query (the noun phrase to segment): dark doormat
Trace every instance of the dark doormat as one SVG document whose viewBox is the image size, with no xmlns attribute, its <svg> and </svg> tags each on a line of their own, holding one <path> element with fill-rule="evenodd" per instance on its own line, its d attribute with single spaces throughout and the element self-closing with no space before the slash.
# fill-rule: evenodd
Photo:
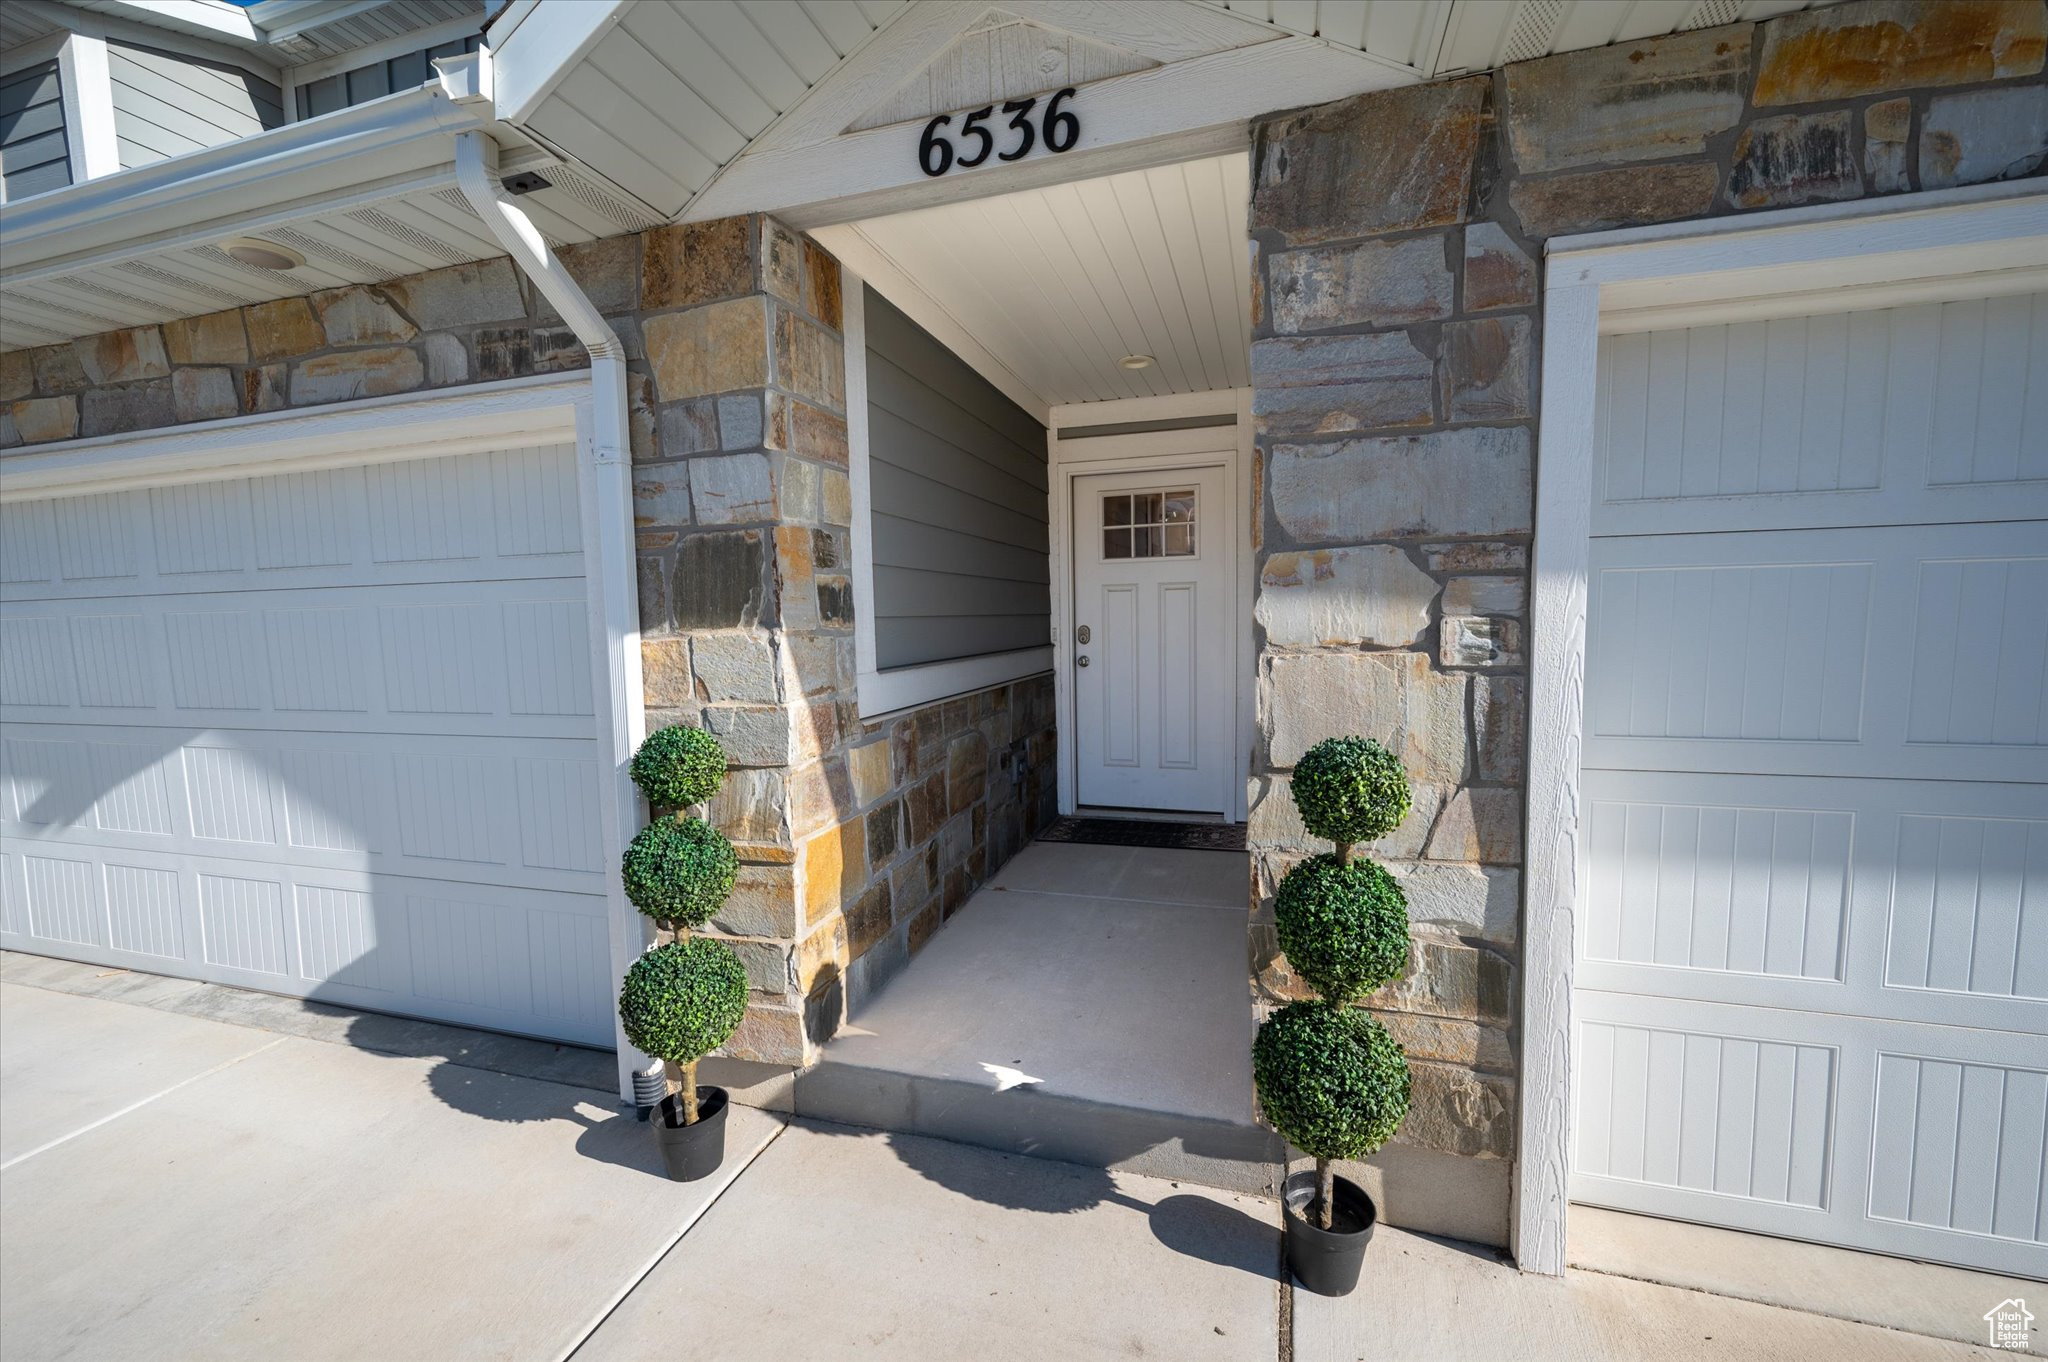
<svg viewBox="0 0 2048 1362">
<path fill-rule="evenodd" d="M 1039 833 L 1037 839 L 1041 841 L 1217 851 L 1242 852 L 1246 849 L 1246 828 L 1245 824 L 1138 820 L 1068 816 L 1060 818 Z"/>
</svg>

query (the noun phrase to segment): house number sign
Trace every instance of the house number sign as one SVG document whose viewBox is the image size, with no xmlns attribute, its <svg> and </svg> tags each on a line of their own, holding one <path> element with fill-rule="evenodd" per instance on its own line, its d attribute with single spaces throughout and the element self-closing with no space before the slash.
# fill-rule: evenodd
<svg viewBox="0 0 2048 1362">
<path fill-rule="evenodd" d="M 1002 162 L 1020 161 L 1040 145 L 1053 154 L 1069 151 L 1079 142 L 1082 127 L 1076 114 L 1063 105 L 1077 92 L 1071 87 L 1060 90 L 1042 102 L 1036 97 L 1009 101 L 999 107 L 1007 121 L 989 125 L 999 112 L 995 104 L 959 116 L 959 125 L 953 128 L 954 114 L 937 115 L 926 124 L 918 148 L 919 166 L 925 175 L 936 178 L 956 169 L 973 169 L 993 159 Z M 1008 144 L 998 150 L 999 141 Z"/>
</svg>

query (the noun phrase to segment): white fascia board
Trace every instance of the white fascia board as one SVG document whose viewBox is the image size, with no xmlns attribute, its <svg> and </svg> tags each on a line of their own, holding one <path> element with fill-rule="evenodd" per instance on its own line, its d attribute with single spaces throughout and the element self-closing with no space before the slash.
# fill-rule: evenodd
<svg viewBox="0 0 2048 1362">
<path fill-rule="evenodd" d="M 498 107 L 504 120 L 518 125 L 533 114 L 567 74 L 621 19 L 627 0 L 583 0 L 573 4 L 544 4 L 527 11 L 511 30 L 490 35 L 498 45 L 493 50 Z"/>
<path fill-rule="evenodd" d="M 246 42 L 230 35 L 180 25 L 127 7 L 127 13 L 81 9 L 47 0 L 4 0 L 8 4 L 42 18 L 72 32 L 149 47 L 179 55 L 232 64 L 275 84 L 281 81 L 281 69 L 275 54 L 258 38 Z"/>
<path fill-rule="evenodd" d="M 1314 40 L 1288 36 L 1083 85 L 1087 110 L 1078 147 L 1067 154 L 1030 156 L 1012 165 L 991 165 L 934 179 L 923 174 L 916 155 L 924 120 L 911 120 L 803 145 L 744 151 L 720 171 L 680 214 L 683 221 L 701 221 L 757 211 L 775 212 L 799 230 L 1244 149 L 1250 121 L 1272 112 L 1276 105 L 1306 105 L 1415 82 L 1414 74 Z"/>
<path fill-rule="evenodd" d="M 6 257 L 0 280 L 24 280 L 78 268 L 105 254 L 126 252 L 176 235 L 182 230 L 304 204 L 452 163 L 452 134 L 490 124 L 488 102 L 454 103 L 437 86 L 426 86 L 238 140 L 78 184 L 0 208 L 0 243 Z"/>
<path fill-rule="evenodd" d="M 106 12 L 138 22 L 167 28 L 194 36 L 215 40 L 260 45 L 264 39 L 248 10 L 219 0 L 112 0 L 111 9 Z"/>
</svg>

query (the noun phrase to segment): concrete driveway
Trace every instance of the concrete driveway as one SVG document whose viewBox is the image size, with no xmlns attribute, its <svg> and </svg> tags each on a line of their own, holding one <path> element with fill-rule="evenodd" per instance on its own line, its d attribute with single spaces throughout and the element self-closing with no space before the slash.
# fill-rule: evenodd
<svg viewBox="0 0 2048 1362">
<path fill-rule="evenodd" d="M 935 1362 L 1148 1357 L 1336 1362 L 1417 1358 L 1963 1358 L 1986 1351 L 1793 1311 L 1587 1273 L 1545 1283 L 1521 1277 L 1489 1251 L 1382 1229 L 1360 1292 L 1334 1303 L 1284 1289 L 1274 1203 L 1166 1181 L 735 1109 L 720 1177 L 676 1185 L 659 1176 L 645 1128 L 611 1104 L 609 1056 L 146 976 L 0 954 L 0 1353 L 10 1362 L 83 1357 L 399 1362 L 409 1359 L 882 1358 Z"/>
</svg>

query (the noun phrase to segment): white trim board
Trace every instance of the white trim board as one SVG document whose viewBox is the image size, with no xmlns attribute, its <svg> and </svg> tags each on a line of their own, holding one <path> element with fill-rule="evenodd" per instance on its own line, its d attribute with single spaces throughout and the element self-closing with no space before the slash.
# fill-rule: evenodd
<svg viewBox="0 0 2048 1362">
<path fill-rule="evenodd" d="M 1861 306 L 1858 289 L 1944 282 L 1962 297 L 2008 270 L 2048 264 L 2048 198 L 2033 185 L 2028 192 L 1908 195 L 1886 201 L 1555 239 L 1547 253 L 1531 614 L 1531 656 L 1518 1130 L 1510 1230 L 1512 1251 L 1523 1271 L 1560 1275 L 1565 1269 L 1570 1156 L 1575 928 L 1587 869 L 1580 790 L 1598 336 L 1634 311 L 1669 307 L 1680 290 L 1686 307 L 1721 307 L 1717 321 L 1768 316 L 1788 289 L 1809 300 L 1816 288 L 1836 287 L 1841 310 Z"/>
<path fill-rule="evenodd" d="M 1059 809 L 1063 815 L 1076 813 L 1077 771 L 1075 701 L 1073 682 L 1074 566 L 1072 552 L 1073 480 L 1090 474 L 1223 465 L 1227 473 L 1229 531 L 1236 555 L 1233 648 L 1235 743 L 1241 778 L 1233 783 L 1233 808 L 1227 811 L 1232 820 L 1243 823 L 1248 815 L 1250 757 L 1254 740 L 1256 655 L 1253 643 L 1253 572 L 1248 489 L 1254 437 L 1249 388 L 1058 406 L 1048 427 L 1050 523 L 1049 563 L 1052 582 L 1052 662 L 1055 679 Z M 1060 428 L 1226 414 L 1235 413 L 1234 436 L 1214 427 L 1061 439 Z"/>
<path fill-rule="evenodd" d="M 766 134 L 723 168 L 683 209 L 681 221 L 700 221 L 754 211 L 772 212 L 798 230 L 1243 150 L 1248 121 L 1272 112 L 1277 88 L 1290 106 L 1314 104 L 1417 81 L 1414 72 L 1312 39 L 1283 36 L 1187 58 L 1080 86 L 1087 99 L 1080 144 L 1070 152 L 933 178 L 923 175 L 914 155 L 923 124 L 915 120 L 809 142 Z M 841 68 L 806 99 L 823 105 Z M 872 43 L 863 51 L 893 60 L 893 49 Z M 847 112 L 849 122 L 872 104 Z"/>
</svg>

